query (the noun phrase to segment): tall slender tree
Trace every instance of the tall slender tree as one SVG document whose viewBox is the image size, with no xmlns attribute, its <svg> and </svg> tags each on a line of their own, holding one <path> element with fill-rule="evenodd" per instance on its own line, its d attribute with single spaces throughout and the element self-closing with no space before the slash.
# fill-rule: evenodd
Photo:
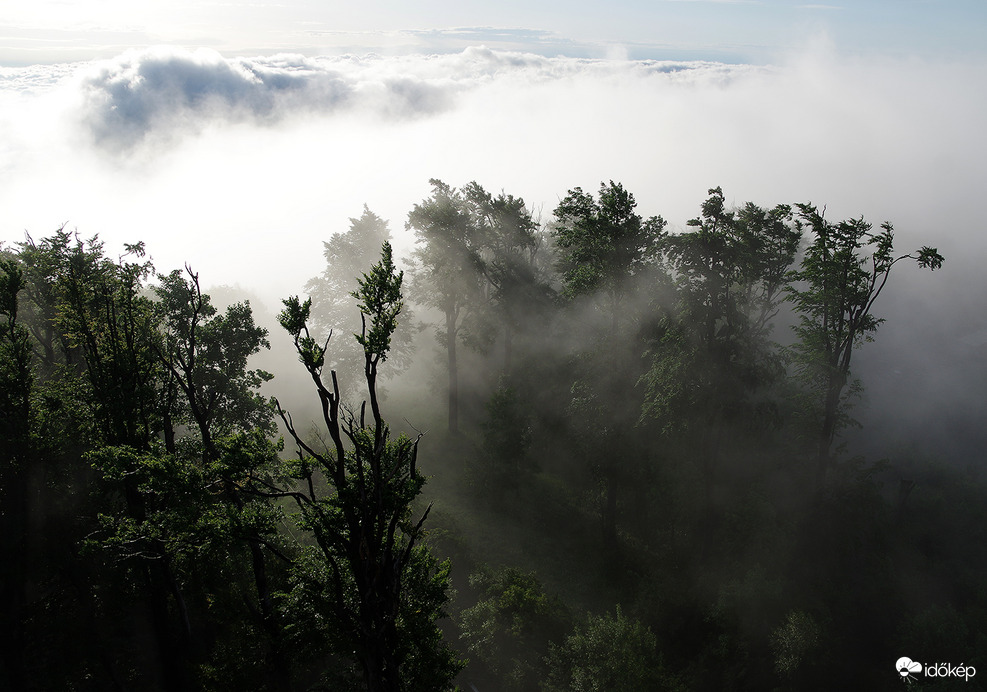
<svg viewBox="0 0 987 692">
<path fill-rule="evenodd" d="M 380 262 L 363 276 L 355 293 L 363 322 L 357 340 L 364 352 L 364 372 L 370 412 L 368 420 L 366 400 L 359 413 L 345 410 L 336 373 L 331 371 L 329 384 L 323 377 L 330 340 L 320 343 L 308 331 L 311 301 L 288 298 L 278 320 L 293 338 L 297 353 L 315 386 L 328 439 L 322 451 L 305 441 L 290 415 L 278 406 L 280 415 L 300 451 L 295 475 L 301 483 L 298 490 L 280 493 L 297 503 L 300 526 L 310 531 L 314 542 L 299 562 L 293 598 L 311 633 L 321 635 L 330 651 L 356 665 L 369 692 L 408 690 L 446 690 L 461 666 L 443 642 L 436 624 L 448 599 L 448 563 L 438 564 L 421 540 L 431 505 L 414 521 L 411 509 L 425 482 L 416 464 L 420 435 L 414 440 L 402 435 L 393 441 L 375 389 L 380 366 L 387 358 L 402 303 L 403 273 L 395 271 L 390 244 L 384 243 Z"/>
<path fill-rule="evenodd" d="M 415 231 L 419 246 L 413 254 L 415 268 L 412 295 L 423 304 L 441 311 L 444 321 L 436 332 L 446 351 L 448 385 L 448 430 L 453 433 L 459 432 L 459 368 L 458 341 L 479 332 L 479 320 L 485 300 L 480 233 L 477 222 L 461 192 L 439 180 L 431 179 L 432 196 L 414 207 L 409 214 L 406 227 Z"/>
<path fill-rule="evenodd" d="M 539 262 L 538 251 L 544 249 L 538 231 L 538 226 L 523 199 L 503 192 L 494 196 L 476 182 L 470 182 L 463 190 L 463 196 L 477 229 L 477 245 L 481 261 L 479 266 L 485 280 L 486 307 L 490 314 L 489 319 L 498 324 L 502 344 L 504 373 L 509 375 L 511 370 L 516 336 L 527 328 L 531 318 L 546 307 L 551 297 L 551 292 Z"/>
<path fill-rule="evenodd" d="M 274 432 L 273 413 L 268 401 L 258 394 L 258 388 L 274 376 L 262 370 L 248 370 L 248 358 L 268 346 L 267 330 L 254 324 L 249 302 L 233 303 L 221 314 L 201 290 L 198 274 L 187 267 L 184 273 L 178 270 L 159 277 L 160 284 L 155 288 L 162 336 L 155 349 L 168 375 L 168 384 L 174 384 L 181 393 L 171 408 L 179 423 L 187 424 L 198 433 L 198 449 L 192 460 L 199 485 L 213 490 L 208 496 L 199 498 L 205 513 L 211 504 L 217 531 L 232 543 L 247 546 L 254 593 L 243 592 L 243 601 L 247 603 L 268 643 L 266 654 L 273 689 L 290 690 L 290 670 L 270 572 L 270 556 L 286 561 L 285 550 L 277 546 L 280 511 L 268 502 L 263 493 L 253 492 L 253 484 L 271 479 L 277 472 L 276 453 L 265 438 Z M 166 420 L 165 439 L 175 439 L 171 416 Z"/>
<path fill-rule="evenodd" d="M 893 268 L 901 261 L 913 261 L 920 267 L 934 270 L 940 268 L 944 260 L 935 248 L 925 246 L 914 252 L 896 256 L 893 247 L 894 236 L 892 224 L 885 221 L 878 232 L 863 218 L 831 222 L 812 204 L 798 204 L 798 216 L 812 234 L 799 269 L 793 273 L 789 296 L 800 320 L 793 328 L 798 340 L 789 350 L 793 364 L 816 399 L 819 423 L 815 453 L 815 488 L 821 489 L 835 463 L 832 452 L 834 441 L 849 420 L 844 410 L 847 396 L 855 390 L 850 386 L 852 353 L 865 341 L 870 340 L 883 320 L 873 313 L 874 305 L 886 286 Z"/>
<path fill-rule="evenodd" d="M 639 414 L 641 403 L 634 393 L 634 386 L 641 374 L 635 361 L 639 353 L 636 348 L 627 348 L 637 340 L 636 317 L 629 305 L 634 283 L 657 261 L 665 226 L 662 217 L 643 218 L 636 212 L 637 200 L 620 183 L 601 184 L 597 199 L 580 188 L 571 189 L 555 210 L 556 224 L 553 233 L 560 253 L 559 268 L 562 275 L 563 295 L 569 298 L 588 297 L 594 309 L 604 320 L 606 328 L 597 339 L 595 347 L 583 360 L 588 362 L 587 373 L 573 385 L 572 413 L 585 423 L 580 426 L 586 455 L 603 486 L 602 524 L 604 539 L 609 545 L 615 543 L 617 528 L 618 488 L 632 477 L 633 460 L 639 457 L 630 430 Z"/>
</svg>

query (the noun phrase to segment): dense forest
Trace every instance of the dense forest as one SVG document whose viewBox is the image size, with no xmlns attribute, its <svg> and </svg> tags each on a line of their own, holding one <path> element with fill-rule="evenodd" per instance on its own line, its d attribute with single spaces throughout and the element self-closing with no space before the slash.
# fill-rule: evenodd
<svg viewBox="0 0 987 692">
<path fill-rule="evenodd" d="M 863 457 L 848 443 L 865 380 L 858 378 L 853 357 L 879 336 L 888 278 L 943 266 L 935 248 L 897 249 L 891 223 L 831 219 L 812 203 L 730 207 L 717 187 L 680 233 L 660 217 L 642 218 L 634 196 L 618 182 L 568 191 L 544 223 L 517 196 L 433 180 L 431 194 L 410 210 L 404 226 L 415 247 L 397 258 L 389 224 L 368 209 L 324 242 L 325 270 L 284 303 L 270 330 L 246 300 L 214 301 L 192 266 L 160 274 L 138 238 L 119 255 L 69 229 L 0 249 L 0 562 L 1 688 L 15 690 L 429 690 L 517 691 L 898 689 L 978 689 L 977 676 L 918 678 L 894 670 L 900 656 L 987 670 L 987 480 L 972 466 L 921 454 Z M 294 377 L 277 378 L 257 365 L 274 343 L 292 351 Z"/>
</svg>

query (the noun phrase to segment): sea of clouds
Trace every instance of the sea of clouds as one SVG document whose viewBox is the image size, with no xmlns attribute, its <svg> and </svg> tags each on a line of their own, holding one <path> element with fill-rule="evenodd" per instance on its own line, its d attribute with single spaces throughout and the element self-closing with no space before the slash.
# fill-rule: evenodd
<svg viewBox="0 0 987 692">
<path fill-rule="evenodd" d="M 939 246 L 947 265 L 934 275 L 903 267 L 876 309 L 889 318 L 876 343 L 863 349 L 858 362 L 872 373 L 867 390 L 873 410 L 894 401 L 893 416 L 920 430 L 930 415 L 970 421 L 987 405 L 983 351 L 987 332 L 983 192 L 987 174 L 987 64 L 950 61 L 842 57 L 821 41 L 774 65 L 556 58 L 476 47 L 444 55 L 302 57 L 293 54 L 231 59 L 209 50 L 155 49 L 126 53 L 107 61 L 0 69 L 0 241 L 7 245 L 43 236 L 64 224 L 86 238 L 98 233 L 111 251 L 143 239 L 160 272 L 191 264 L 206 286 L 235 285 L 250 291 L 272 309 L 323 269 L 322 242 L 367 206 L 390 222 L 400 256 L 414 245 L 403 226 L 409 210 L 429 193 L 431 177 L 459 187 L 470 181 L 523 197 L 544 222 L 571 187 L 595 190 L 602 180 L 620 181 L 637 196 L 642 214 L 662 214 L 673 230 L 685 228 L 711 187 L 722 186 L 729 202 L 767 205 L 812 201 L 834 219 L 863 216 L 874 222 L 894 221 L 903 251 L 924 244 Z"/>
<path fill-rule="evenodd" d="M 143 239 L 163 270 L 191 262 L 208 282 L 242 284 L 270 296 L 296 291 L 319 269 L 321 240 L 341 229 L 367 204 L 401 233 L 408 210 L 427 194 L 432 176 L 458 187 L 471 180 L 524 197 L 544 221 L 570 187 L 595 188 L 602 180 L 619 180 L 637 195 L 643 214 L 660 214 L 679 229 L 695 214 L 708 188 L 719 185 L 734 203 L 816 202 L 833 217 L 859 216 L 895 222 L 901 233 L 941 245 L 944 254 L 967 254 L 963 246 L 985 247 L 976 227 L 980 192 L 987 175 L 987 93 L 977 87 L 987 75 L 985 65 L 840 58 L 822 41 L 773 66 L 688 62 L 577 59 L 475 48 L 443 55 L 225 58 L 212 50 L 149 49 L 91 63 L 0 69 L 0 239 L 9 244 L 21 240 L 25 231 L 39 237 L 63 224 L 114 243 Z"/>
</svg>

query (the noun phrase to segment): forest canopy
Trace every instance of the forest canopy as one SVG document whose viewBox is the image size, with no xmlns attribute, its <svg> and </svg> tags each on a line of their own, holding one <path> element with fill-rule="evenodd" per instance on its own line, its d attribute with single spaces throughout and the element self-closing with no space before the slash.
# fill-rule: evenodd
<svg viewBox="0 0 987 692">
<path fill-rule="evenodd" d="M 633 192 L 610 180 L 592 192 L 573 187 L 543 224 L 518 196 L 431 180 L 431 195 L 409 210 L 404 229 L 416 240 L 409 258 L 395 257 L 389 224 L 367 208 L 324 242 L 325 269 L 276 315 L 256 315 L 249 301 L 215 302 L 191 266 L 161 274 L 139 241 L 115 257 L 100 241 L 65 230 L 0 250 L 0 530 L 3 542 L 0 688 L 24 690 L 621 690 L 830 689 L 830 660 L 861 688 L 888 688 L 901 653 L 981 666 L 987 597 L 984 550 L 933 536 L 983 537 L 985 484 L 979 472 L 929 458 L 871 459 L 855 453 L 847 436 L 866 379 L 858 377 L 853 354 L 881 335 L 881 304 L 891 276 L 944 266 L 935 247 L 896 249 L 892 223 L 829 219 L 812 203 L 730 206 L 716 187 L 682 231 L 639 213 Z M 289 345 L 308 405 L 255 362 L 274 342 Z"/>
</svg>

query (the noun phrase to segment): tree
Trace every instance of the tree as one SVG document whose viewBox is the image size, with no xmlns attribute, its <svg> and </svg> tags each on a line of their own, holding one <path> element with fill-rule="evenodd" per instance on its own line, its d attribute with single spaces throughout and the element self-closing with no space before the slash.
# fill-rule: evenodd
<svg viewBox="0 0 987 692">
<path fill-rule="evenodd" d="M 675 690 L 679 687 L 664 669 L 657 648 L 656 637 L 649 628 L 626 616 L 618 605 L 615 614 L 591 616 L 559 645 L 553 644 L 549 658 L 550 675 L 545 689 L 551 692 L 605 692 L 613 690 Z"/>
<path fill-rule="evenodd" d="M 34 391 L 34 368 L 28 330 L 18 322 L 18 300 L 24 285 L 23 270 L 13 258 L 0 256 L 0 315 L 4 318 L 0 325 L 0 555 L 4 556 L 0 574 L 0 643 L 2 662 L 0 669 L 0 685 L 12 689 L 27 688 L 27 667 L 24 617 L 28 594 L 28 520 L 31 507 L 30 466 L 34 463 L 32 398 Z"/>
<path fill-rule="evenodd" d="M 221 315 L 212 304 L 209 295 L 202 293 L 198 275 L 186 266 L 185 272 L 176 270 L 167 275 L 159 275 L 160 284 L 153 289 L 158 299 L 156 307 L 160 314 L 161 344 L 154 347 L 163 365 L 184 396 L 184 416 L 177 421 L 197 428 L 207 461 L 217 458 L 213 437 L 259 428 L 267 432 L 274 432 L 272 413 L 267 401 L 256 392 L 262 384 L 271 380 L 273 376 L 262 370 L 248 370 L 248 358 L 269 346 L 266 329 L 255 325 L 249 302 L 231 304 Z"/>
<path fill-rule="evenodd" d="M 644 219 L 635 212 L 636 200 L 623 186 L 612 181 L 601 185 L 598 199 L 578 188 L 571 189 L 555 210 L 556 224 L 553 234 L 560 252 L 559 268 L 562 274 L 564 296 L 574 299 L 580 296 L 589 297 L 596 312 L 603 317 L 606 325 L 593 350 L 582 358 L 584 373 L 574 385 L 570 412 L 587 424 L 580 427 L 585 453 L 605 492 L 601 512 L 603 536 L 607 545 L 613 545 L 616 535 L 619 484 L 628 484 L 634 474 L 631 461 L 639 456 L 630 429 L 639 414 L 641 403 L 633 391 L 640 374 L 635 362 L 639 355 L 636 345 L 635 317 L 628 304 L 633 282 L 657 261 L 666 223 L 659 217 Z"/>
<path fill-rule="evenodd" d="M 311 278 L 305 285 L 305 290 L 312 299 L 311 325 L 317 332 L 349 334 L 359 319 L 359 310 L 352 294 L 364 269 L 374 261 L 383 243 L 390 241 L 391 235 L 387 222 L 364 205 L 360 218 L 349 218 L 350 226 L 348 231 L 334 233 L 327 242 L 323 242 L 326 267 L 319 276 Z M 331 355 L 330 367 L 342 375 L 344 384 L 354 386 L 357 391 L 363 366 L 363 352 L 356 342 L 347 338 L 339 340 Z M 391 371 L 395 372 L 407 366 L 411 356 L 411 337 L 410 320 L 404 320 L 395 332 L 390 355 Z"/>
<path fill-rule="evenodd" d="M 544 659 L 548 652 L 549 642 L 561 638 L 570 626 L 570 615 L 561 600 L 546 594 L 535 574 L 510 567 L 506 567 L 493 571 L 485 569 L 469 576 L 470 585 L 481 592 L 482 598 L 476 605 L 463 611 L 460 618 L 460 629 L 470 652 L 498 678 L 498 689 L 514 692 L 536 690 L 545 674 Z"/>
<path fill-rule="evenodd" d="M 932 270 L 940 268 L 944 260 L 935 248 L 925 246 L 914 253 L 894 256 L 892 224 L 884 221 L 879 232 L 873 232 L 872 225 L 861 218 L 832 223 L 826 220 L 823 213 L 810 204 L 798 204 L 798 216 L 813 234 L 798 271 L 793 272 L 789 295 L 800 322 L 793 328 L 798 340 L 788 351 L 793 364 L 816 400 L 820 423 L 817 433 L 815 483 L 817 491 L 824 485 L 828 471 L 835 465 L 831 450 L 836 437 L 849 421 L 843 409 L 848 395 L 856 389 L 851 386 L 851 360 L 854 350 L 864 342 L 870 340 L 883 320 L 873 314 L 874 304 L 884 289 L 894 266 L 904 260 L 913 260 L 920 267 Z"/>
<path fill-rule="evenodd" d="M 464 188 L 462 193 L 477 230 L 477 245 L 481 261 L 479 266 L 486 283 L 486 305 L 493 314 L 494 321 L 499 322 L 503 345 L 503 372 L 509 375 L 512 367 L 515 336 L 525 328 L 527 321 L 548 303 L 551 293 L 547 283 L 541 275 L 538 253 L 542 245 L 537 225 L 522 199 L 502 192 L 495 197 L 476 182 L 471 182 Z"/>
<path fill-rule="evenodd" d="M 445 323 L 437 329 L 437 336 L 446 349 L 448 384 L 448 430 L 455 434 L 459 429 L 459 371 L 457 341 L 471 336 L 481 339 L 480 308 L 484 301 L 482 266 L 479 233 L 475 218 L 465 201 L 461 192 L 439 180 L 431 179 L 433 192 L 431 197 L 416 205 L 409 214 L 406 228 L 415 230 L 418 247 L 412 255 L 416 263 L 412 293 L 425 305 L 441 310 Z"/>
<path fill-rule="evenodd" d="M 376 388 L 379 367 L 387 358 L 402 303 L 401 290 L 404 273 L 395 271 L 390 243 L 384 243 L 380 262 L 362 277 L 354 294 L 359 303 L 363 326 L 357 339 L 364 351 L 364 372 L 370 406 L 369 422 L 365 402 L 358 415 L 342 407 L 337 376 L 333 370 L 328 386 L 323 378 L 329 339 L 320 344 L 308 332 L 311 300 L 287 299 L 278 321 L 292 335 L 297 353 L 316 387 L 328 440 L 324 450 L 314 449 L 298 432 L 290 415 L 278 406 L 279 414 L 300 450 L 295 472 L 300 488 L 277 493 L 297 503 L 299 526 L 311 532 L 313 542 L 296 567 L 296 583 L 291 598 L 312 634 L 321 636 L 323 647 L 358 667 L 367 691 L 446 690 L 462 665 L 444 644 L 435 624 L 447 601 L 449 563 L 438 564 L 421 541 L 430 506 L 414 522 L 411 507 L 426 482 L 417 467 L 418 441 L 402 435 L 393 441 L 380 409 Z"/>
<path fill-rule="evenodd" d="M 656 261 L 666 222 L 660 217 L 651 217 L 646 220 L 634 211 L 637 204 L 633 196 L 620 183 L 601 184 L 598 200 L 578 187 L 571 190 L 555 209 L 556 224 L 553 234 L 561 253 L 559 265 L 562 275 L 564 296 L 571 298 L 585 294 L 595 294 L 601 302 L 600 309 L 610 318 L 610 332 L 618 333 L 623 302 L 629 291 L 631 279 Z"/>
<path fill-rule="evenodd" d="M 204 534 L 219 533 L 219 540 L 232 544 L 245 544 L 250 554 L 254 598 L 245 593 L 242 599 L 255 614 L 269 643 L 268 659 L 273 685 L 280 689 L 290 689 L 290 673 L 270 575 L 268 555 L 287 561 L 283 548 L 277 547 L 281 514 L 254 485 L 262 482 L 265 489 L 278 474 L 277 451 L 267 438 L 274 430 L 272 408 L 256 390 L 274 376 L 262 370 L 247 370 L 248 358 L 268 346 L 267 330 L 254 324 L 249 302 L 231 304 L 221 315 L 200 288 L 199 276 L 186 266 L 187 279 L 180 270 L 159 277 L 160 285 L 155 287 L 162 335 L 156 351 L 169 376 L 166 389 L 170 392 L 175 384 L 183 396 L 167 410 L 164 433 L 169 454 L 176 455 L 174 423 L 187 424 L 198 433 L 198 449 L 190 450 L 187 443 L 183 449 L 185 459 L 191 466 L 186 473 L 196 478 L 197 487 L 211 491 L 197 497 L 199 513 L 208 515 L 213 524 L 196 523 L 194 527 Z"/>
<path fill-rule="evenodd" d="M 246 494 L 253 477 L 272 473 L 280 460 L 267 434 L 273 431 L 272 411 L 254 390 L 271 376 L 247 369 L 247 359 L 266 343 L 266 332 L 254 326 L 248 304 L 236 304 L 220 315 L 201 292 L 195 274 L 187 283 L 179 271 L 161 278 L 162 284 L 151 291 L 145 282 L 153 270 L 140 244 L 125 247 L 128 253 L 114 262 L 96 239 L 84 242 L 61 230 L 51 238 L 22 246 L 21 256 L 31 289 L 25 291 L 25 311 L 38 347 L 40 428 L 56 437 L 64 468 L 45 468 L 50 481 L 41 485 L 50 505 L 65 504 L 65 535 L 49 537 L 58 574 L 51 592 L 80 602 L 78 615 L 96 637 L 114 639 L 101 652 L 82 642 L 80 656 L 98 660 L 99 675 L 120 687 L 136 675 L 170 689 L 189 689 L 218 671 L 238 671 L 254 660 L 267 671 L 287 672 L 261 653 L 271 650 L 263 635 L 276 606 L 268 600 L 273 588 L 257 581 L 257 600 L 252 602 L 249 576 L 265 566 L 247 547 L 277 550 L 278 509 L 265 498 Z M 66 657 L 65 670 L 90 677 L 93 664 Z M 69 418 L 77 427 L 57 426 L 59 416 Z M 257 619 L 244 618 L 241 612 L 245 603 Z M 134 620 L 129 630 L 117 624 Z"/>
<path fill-rule="evenodd" d="M 727 210 L 721 188 L 709 189 L 709 198 L 703 203 L 701 216 L 687 222 L 694 231 L 666 237 L 665 248 L 676 276 L 682 322 L 688 322 L 697 340 L 709 347 L 719 339 L 742 341 L 763 338 L 770 329 L 769 320 L 775 316 L 782 301 L 790 267 L 798 249 L 801 232 L 792 222 L 792 211 L 788 205 L 778 205 L 769 211 L 750 203 L 737 210 Z"/>
<path fill-rule="evenodd" d="M 652 349 L 651 367 L 641 380 L 647 388 L 643 416 L 658 420 L 666 433 L 687 433 L 687 448 L 694 450 L 700 465 L 708 505 L 720 453 L 730 429 L 755 428 L 769 407 L 759 396 L 783 371 L 775 347 L 769 340 L 773 318 L 777 315 L 801 236 L 787 204 L 768 210 L 749 203 L 737 210 L 727 210 L 721 188 L 710 189 L 700 216 L 689 221 L 690 232 L 667 236 L 664 246 L 673 279 L 675 304 L 664 319 L 660 335 Z"/>
<path fill-rule="evenodd" d="M 116 555 L 110 570 L 72 563 L 70 567 L 74 589 L 81 592 L 94 620 L 102 609 L 122 606 L 122 599 L 106 598 L 105 582 L 122 578 L 137 599 L 137 611 L 145 616 L 154 644 L 147 666 L 166 689 L 187 689 L 191 680 L 191 638 L 185 595 L 164 536 L 160 531 L 130 530 L 134 527 L 148 527 L 162 497 L 145 491 L 145 463 L 155 457 L 156 437 L 160 432 L 164 409 L 159 387 L 163 370 L 153 347 L 158 334 L 154 306 L 142 289 L 153 268 L 144 257 L 144 244 L 125 245 L 125 254 L 115 261 L 107 256 L 98 238 L 83 241 L 61 229 L 55 235 L 36 244 L 29 240 L 21 254 L 33 285 L 30 293 L 35 318 L 51 321 L 32 330 L 41 340 L 44 367 L 62 377 L 68 386 L 82 391 L 83 446 L 75 458 L 77 481 L 92 486 L 96 530 L 77 542 L 82 545 L 98 544 Z"/>
</svg>

